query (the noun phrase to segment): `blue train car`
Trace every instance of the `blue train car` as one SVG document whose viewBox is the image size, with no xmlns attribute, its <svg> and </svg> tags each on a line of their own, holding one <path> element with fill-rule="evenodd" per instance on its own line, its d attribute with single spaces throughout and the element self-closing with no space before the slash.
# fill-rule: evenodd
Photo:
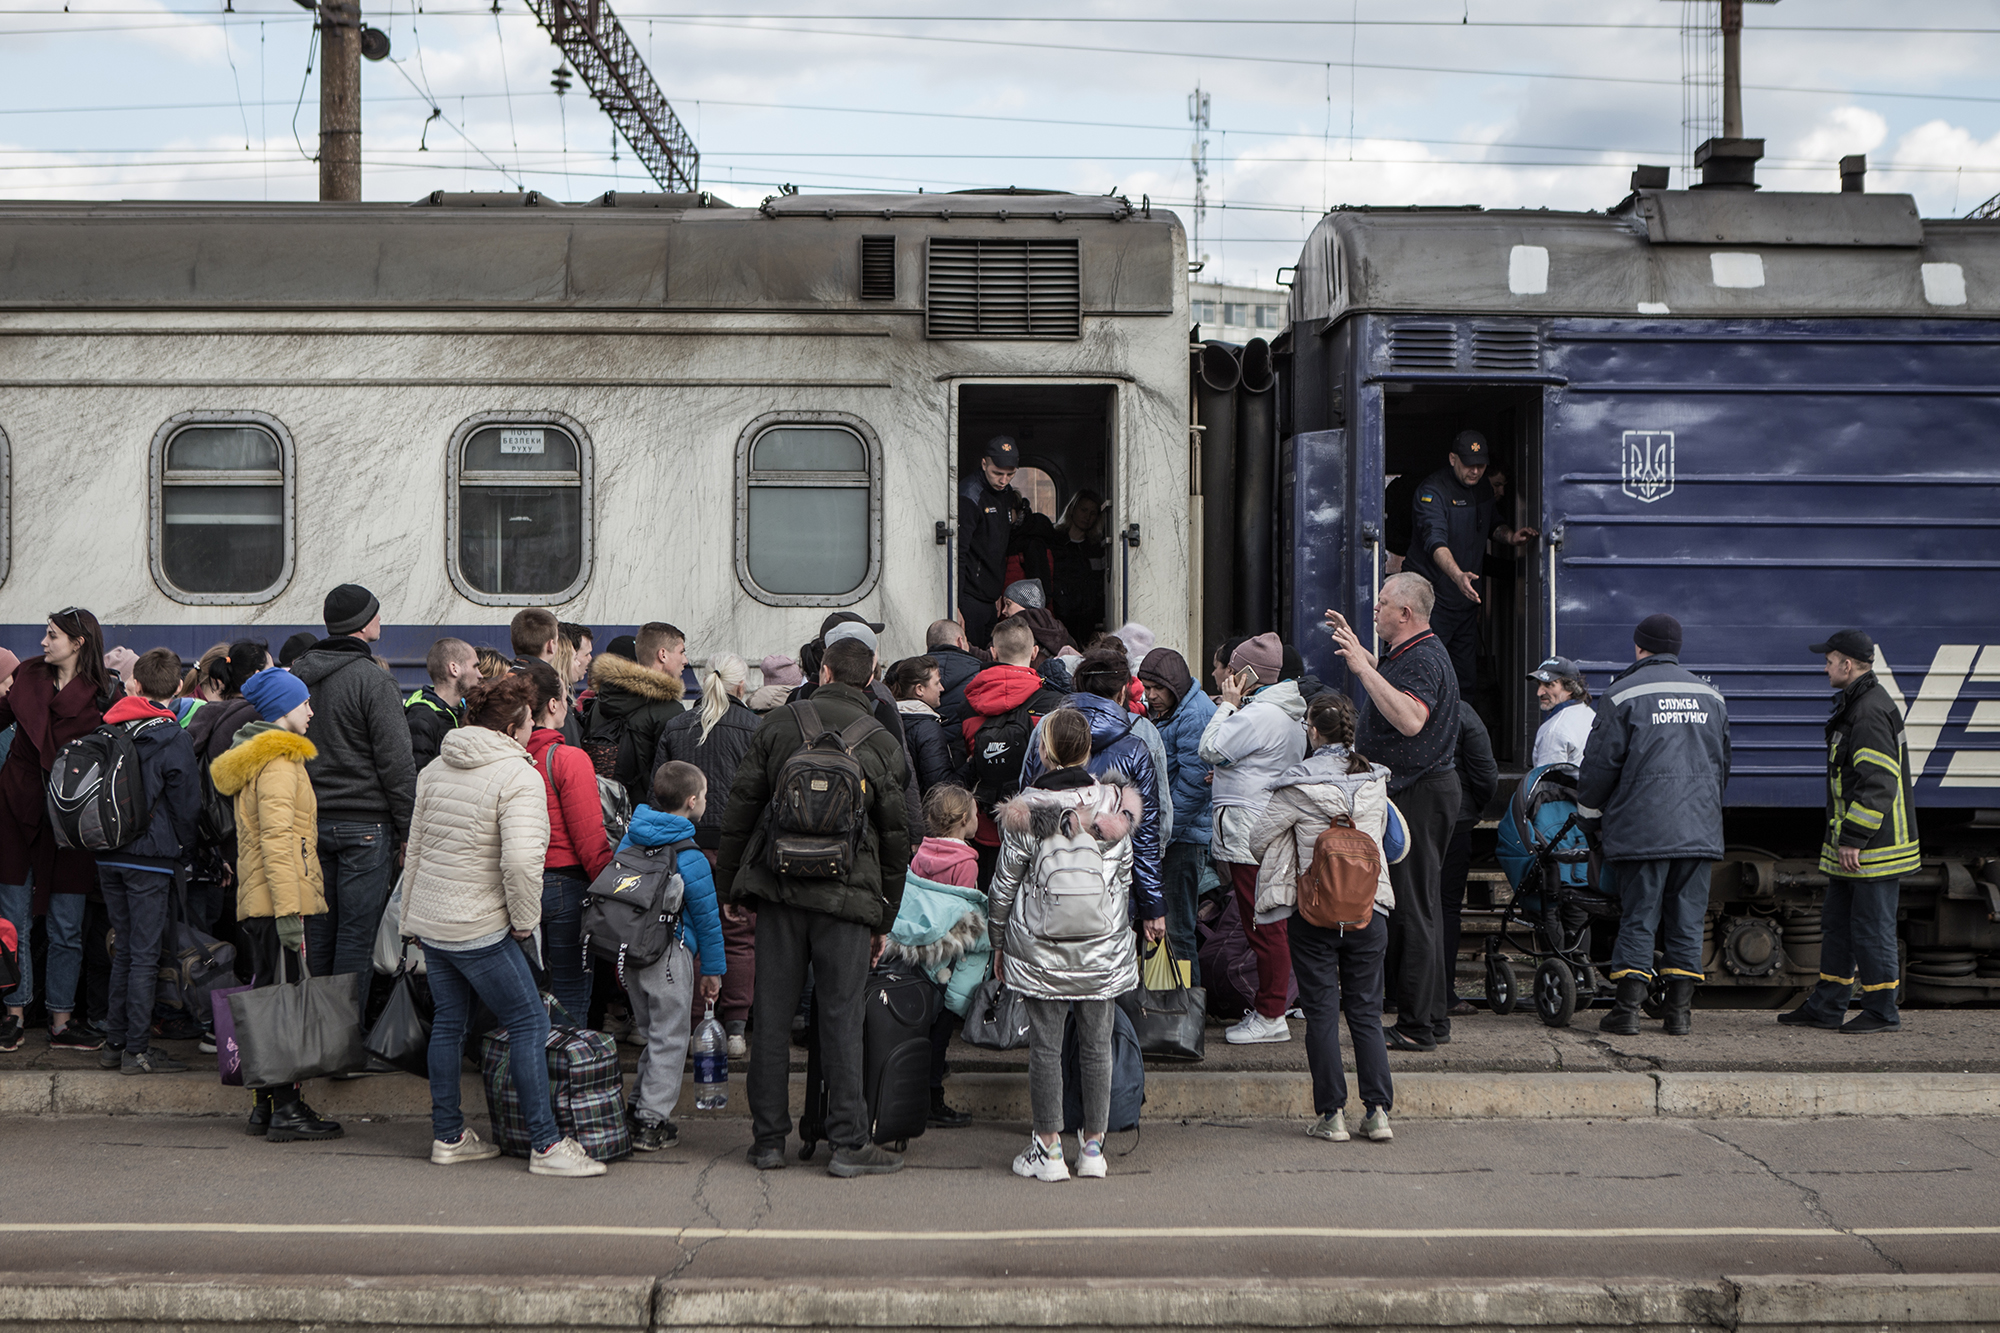
<svg viewBox="0 0 2000 1333">
<path fill-rule="evenodd" d="M 2000 387 L 2000 224 L 1921 218 L 1909 195 L 1638 189 L 1608 213 L 1357 207 L 1328 214 L 1308 240 L 1294 276 L 1291 329 L 1280 343 L 1277 608 L 1310 666 L 1333 681 L 1346 675 L 1318 623 L 1329 606 L 1366 627 L 1375 592 L 1409 546 L 1408 481 L 1442 467 L 1451 436 L 1468 426 L 1486 431 L 1508 490 L 1501 512 L 1540 531 L 1538 541 L 1488 554 L 1479 697 L 1505 768 L 1525 770 L 1539 714 L 1525 673 L 1548 654 L 1577 659 L 1595 690 L 1632 659 L 1631 628 L 1649 612 L 1673 613 L 1686 628 L 1683 661 L 1725 693 L 1732 717 L 1731 858 L 1716 867 L 1714 979 L 1772 990 L 1809 983 L 1817 968 L 1816 853 L 1822 806 L 1827 685 L 1809 645 L 1840 626 L 1865 626 L 1880 643 L 1879 677 L 1904 706 L 1927 858 L 1925 873 L 1905 883 L 1905 934 L 1920 999 L 2000 998 Z"/>
</svg>

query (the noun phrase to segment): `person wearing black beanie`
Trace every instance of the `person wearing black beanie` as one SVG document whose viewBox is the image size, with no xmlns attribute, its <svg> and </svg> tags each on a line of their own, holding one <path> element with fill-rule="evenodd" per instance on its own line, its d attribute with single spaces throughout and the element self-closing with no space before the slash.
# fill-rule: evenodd
<svg viewBox="0 0 2000 1333">
<path fill-rule="evenodd" d="M 1664 961 L 1666 1034 L 1685 1035 L 1690 1031 L 1693 991 L 1702 979 L 1702 932 L 1708 904 L 1710 863 L 1723 855 L 1722 799 L 1731 766 L 1727 705 L 1717 689 L 1681 666 L 1682 626 L 1668 614 L 1647 616 L 1634 630 L 1635 662 L 1606 686 L 1580 763 L 1577 802 L 1582 826 L 1607 863 L 1621 902 L 1621 917 L 1609 975 L 1617 986 L 1615 1006 L 1599 1024 L 1602 1032 L 1637 1035 L 1641 1008 L 1653 985 L 1656 943 Z"/>
<path fill-rule="evenodd" d="M 319 638 L 308 631 L 301 631 L 288 637 L 282 645 L 277 659 L 277 664 L 288 669 L 303 654 L 319 642 Z"/>
</svg>

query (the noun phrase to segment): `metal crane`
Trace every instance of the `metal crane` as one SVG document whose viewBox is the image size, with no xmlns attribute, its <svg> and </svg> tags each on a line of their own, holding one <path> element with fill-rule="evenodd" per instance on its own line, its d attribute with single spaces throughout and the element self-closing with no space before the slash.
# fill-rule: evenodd
<svg viewBox="0 0 2000 1333">
<path fill-rule="evenodd" d="M 606 0 L 528 0 L 530 8 L 583 80 L 595 100 L 632 147 L 657 183 L 667 192 L 694 193 L 699 191 L 699 155 L 693 140 L 664 97 L 628 35 Z"/>
</svg>

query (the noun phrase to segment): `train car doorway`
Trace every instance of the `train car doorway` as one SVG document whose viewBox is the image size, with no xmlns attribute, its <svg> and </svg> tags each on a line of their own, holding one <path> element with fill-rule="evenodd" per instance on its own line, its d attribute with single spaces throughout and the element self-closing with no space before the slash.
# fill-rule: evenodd
<svg viewBox="0 0 2000 1333">
<path fill-rule="evenodd" d="M 1040 578 L 1049 608 L 1081 650 L 1094 635 L 1122 623 L 1125 603 L 1115 540 L 1117 389 L 1112 383 L 967 382 L 956 385 L 954 499 L 966 482 L 981 479 L 981 461 L 989 440 L 1003 434 L 1017 441 L 1021 458 L 1012 483 L 1023 502 L 1008 545 L 1007 578 Z M 960 559 L 953 559 L 953 609 L 970 600 Z M 965 617 L 969 630 L 981 616 L 974 610 Z"/>
<path fill-rule="evenodd" d="M 1479 430 L 1489 440 L 1493 459 L 1484 478 L 1496 491 L 1496 515 L 1505 529 L 1540 528 L 1542 402 L 1540 388 L 1481 385 L 1415 385 L 1391 382 L 1384 393 L 1383 522 L 1384 574 L 1401 567 L 1414 538 L 1413 503 L 1425 478 L 1448 466 L 1451 442 L 1463 429 Z M 1497 760 L 1505 771 L 1519 773 L 1528 767 L 1540 712 L 1527 674 L 1542 659 L 1545 626 L 1535 613 L 1544 598 L 1539 539 L 1513 545 L 1496 538 L 1488 543 L 1480 573 L 1476 685 L 1468 695 L 1492 735 Z"/>
</svg>

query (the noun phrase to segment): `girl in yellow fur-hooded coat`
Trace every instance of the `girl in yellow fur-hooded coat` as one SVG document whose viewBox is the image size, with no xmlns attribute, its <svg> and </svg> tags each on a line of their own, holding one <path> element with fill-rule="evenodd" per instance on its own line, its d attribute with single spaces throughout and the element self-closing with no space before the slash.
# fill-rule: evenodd
<svg viewBox="0 0 2000 1333">
<path fill-rule="evenodd" d="M 211 778 L 219 794 L 233 798 L 237 832 L 237 918 L 275 918 L 288 927 L 290 920 L 327 911 L 317 845 L 317 804 L 305 765 L 318 752 L 304 734 L 312 713 L 305 686 L 280 668 L 257 673 L 244 687 L 244 694 L 258 709 L 259 718 L 237 731 L 233 746 L 211 764 Z M 281 928 L 281 938 L 293 932 Z"/>
</svg>

